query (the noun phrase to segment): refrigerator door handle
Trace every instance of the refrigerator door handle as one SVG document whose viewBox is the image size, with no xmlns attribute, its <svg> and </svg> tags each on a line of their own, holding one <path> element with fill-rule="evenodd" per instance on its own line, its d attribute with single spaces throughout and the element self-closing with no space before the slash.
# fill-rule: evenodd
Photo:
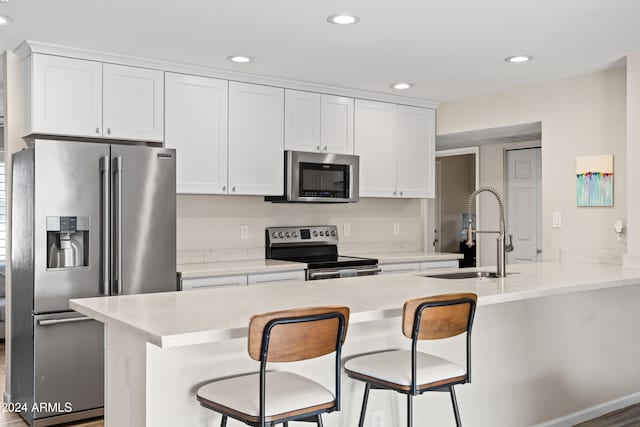
<svg viewBox="0 0 640 427">
<path fill-rule="evenodd" d="M 114 267 L 114 280 L 115 290 L 114 294 L 118 295 L 122 293 L 123 286 L 122 279 L 122 177 L 123 161 L 122 157 L 119 156 L 114 159 L 114 166 L 115 188 L 114 196 L 115 200 L 115 234 Z"/>
<path fill-rule="evenodd" d="M 110 191 L 109 187 L 110 179 L 110 156 L 103 156 L 100 161 L 100 165 L 102 184 L 102 212 L 101 216 L 102 240 L 102 268 L 101 289 L 101 293 L 106 296 L 110 295 L 111 288 L 110 265 L 110 243 L 109 205 Z"/>
<path fill-rule="evenodd" d="M 73 318 L 52 319 L 44 320 L 39 320 L 38 323 L 39 326 L 45 326 L 61 324 L 78 322 L 94 320 L 92 318 L 88 317 L 75 317 Z"/>
</svg>

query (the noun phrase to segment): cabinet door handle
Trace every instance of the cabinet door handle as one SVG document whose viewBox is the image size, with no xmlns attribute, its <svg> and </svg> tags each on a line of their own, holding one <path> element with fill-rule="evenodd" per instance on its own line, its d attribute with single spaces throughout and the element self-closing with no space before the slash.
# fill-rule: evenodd
<svg viewBox="0 0 640 427">
<path fill-rule="evenodd" d="M 315 148 L 319 151 L 321 151 L 321 146 L 319 145 Z"/>
<path fill-rule="evenodd" d="M 226 191 L 226 186 L 223 186 L 222 189 L 222 191 Z"/>
<path fill-rule="evenodd" d="M 107 134 L 110 135 L 111 135 L 111 130 L 109 127 L 107 130 Z"/>
<path fill-rule="evenodd" d="M 393 191 L 393 195 L 397 195 L 397 191 Z"/>
<path fill-rule="evenodd" d="M 327 147 L 326 144 L 324 147 L 324 151 L 327 151 Z"/>
<path fill-rule="evenodd" d="M 400 194 L 401 197 L 403 195 L 403 191 L 400 191 L 399 195 Z"/>
<path fill-rule="evenodd" d="M 234 185 L 232 188 L 232 192 L 235 192 L 236 191 L 236 187 Z"/>
<path fill-rule="evenodd" d="M 100 128 L 98 127 L 95 128 L 95 133 L 99 135 L 100 133 Z"/>
</svg>

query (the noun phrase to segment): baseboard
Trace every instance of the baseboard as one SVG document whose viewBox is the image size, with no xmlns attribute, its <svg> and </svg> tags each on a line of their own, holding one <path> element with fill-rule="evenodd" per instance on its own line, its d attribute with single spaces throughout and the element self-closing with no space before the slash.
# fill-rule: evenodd
<svg viewBox="0 0 640 427">
<path fill-rule="evenodd" d="M 575 425 L 598 417 L 610 412 L 618 410 L 635 404 L 640 403 L 640 392 L 632 394 L 597 405 L 587 408 L 583 410 L 536 425 L 535 427 L 571 427 Z"/>
</svg>

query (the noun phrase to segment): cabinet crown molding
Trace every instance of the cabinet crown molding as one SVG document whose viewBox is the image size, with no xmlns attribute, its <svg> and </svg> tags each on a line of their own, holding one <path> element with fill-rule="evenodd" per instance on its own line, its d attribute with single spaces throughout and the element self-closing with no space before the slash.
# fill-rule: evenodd
<svg viewBox="0 0 640 427">
<path fill-rule="evenodd" d="M 426 108 L 436 109 L 440 103 L 431 100 L 393 95 L 379 92 L 362 90 L 277 78 L 193 65 L 155 59 L 135 57 L 79 48 L 69 47 L 28 40 L 21 43 L 14 51 L 22 60 L 34 53 L 60 56 L 144 68 L 154 69 L 162 71 L 187 74 L 251 83 L 322 93 L 333 95 L 365 99 Z"/>
</svg>

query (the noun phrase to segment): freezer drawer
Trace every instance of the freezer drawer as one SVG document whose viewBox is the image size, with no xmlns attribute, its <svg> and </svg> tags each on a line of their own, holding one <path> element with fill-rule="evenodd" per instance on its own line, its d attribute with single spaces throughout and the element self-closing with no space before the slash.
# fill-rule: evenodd
<svg viewBox="0 0 640 427">
<path fill-rule="evenodd" d="M 64 414 L 69 412 L 78 412 L 102 407 L 104 400 L 104 353 L 103 324 L 74 312 L 49 315 L 34 316 L 34 366 L 35 370 L 34 381 L 34 401 L 37 406 L 44 403 L 52 405 L 32 415 L 37 419 Z"/>
</svg>

